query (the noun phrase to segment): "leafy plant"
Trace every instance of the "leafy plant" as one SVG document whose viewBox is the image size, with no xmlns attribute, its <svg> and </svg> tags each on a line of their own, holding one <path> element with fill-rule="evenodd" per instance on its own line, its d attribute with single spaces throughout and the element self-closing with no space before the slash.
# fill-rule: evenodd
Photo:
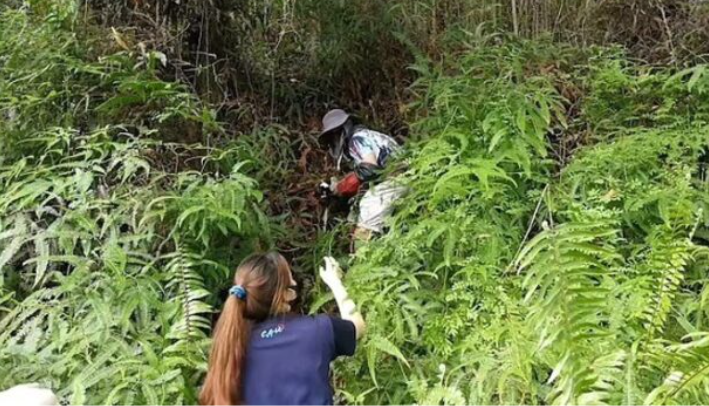
<svg viewBox="0 0 709 406">
<path fill-rule="evenodd" d="M 4 366 L 0 381 L 2 387 L 34 380 L 53 388 L 62 399 L 73 404 L 157 404 L 194 403 L 207 359 L 212 313 L 222 299 L 217 293 L 229 283 L 232 266 L 247 252 L 271 242 L 271 221 L 263 214 L 262 195 L 255 180 L 241 173 L 235 164 L 223 175 L 210 163 L 225 152 L 196 145 L 168 143 L 161 139 L 168 125 L 190 131 L 196 124 L 207 138 L 217 125 L 211 113 L 183 86 L 158 79 L 153 65 L 136 63 L 125 53 L 92 62 L 81 41 L 64 25 L 45 24 L 55 14 L 33 15 L 27 10 L 2 10 L 0 15 L 1 47 L 11 58 L 0 63 L 0 109 L 11 118 L 0 122 L 4 152 L 0 161 L 0 295 L 3 307 L 0 313 L 0 362 Z M 202 174 L 191 170 L 189 159 L 203 161 Z"/>
</svg>

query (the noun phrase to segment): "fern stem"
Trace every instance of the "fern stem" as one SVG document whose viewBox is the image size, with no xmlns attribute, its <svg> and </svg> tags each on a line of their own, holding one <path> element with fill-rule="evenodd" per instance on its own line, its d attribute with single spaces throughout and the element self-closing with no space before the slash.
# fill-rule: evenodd
<svg viewBox="0 0 709 406">
<path fill-rule="evenodd" d="M 529 223 L 523 239 L 519 245 L 518 249 L 512 260 L 503 273 L 508 273 L 511 269 L 515 263 L 518 257 L 529 237 L 533 226 L 540 209 L 543 200 L 545 195 L 549 188 L 549 183 L 544 188 L 539 198 L 535 209 Z M 518 268 L 517 274 L 519 275 L 520 271 Z"/>
<path fill-rule="evenodd" d="M 684 388 L 690 382 L 698 376 L 702 375 L 705 371 L 709 370 L 709 363 L 708 363 L 694 373 L 687 379 L 682 382 L 676 389 L 667 395 L 663 398 L 661 403 L 664 404 L 668 398 L 672 398 Z"/>
</svg>

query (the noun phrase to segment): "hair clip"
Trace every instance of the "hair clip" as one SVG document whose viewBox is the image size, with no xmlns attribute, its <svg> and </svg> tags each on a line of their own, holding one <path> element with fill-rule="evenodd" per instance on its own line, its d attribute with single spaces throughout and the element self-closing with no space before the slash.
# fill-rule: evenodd
<svg viewBox="0 0 709 406">
<path fill-rule="evenodd" d="M 243 300 L 245 300 L 247 296 L 247 292 L 243 286 L 239 285 L 233 285 L 229 290 L 229 294 L 234 296 L 238 299 Z"/>
</svg>

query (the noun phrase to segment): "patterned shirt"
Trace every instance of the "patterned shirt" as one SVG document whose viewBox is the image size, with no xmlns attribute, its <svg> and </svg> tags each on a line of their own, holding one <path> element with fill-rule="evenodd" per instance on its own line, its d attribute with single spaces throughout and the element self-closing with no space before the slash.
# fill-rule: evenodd
<svg viewBox="0 0 709 406">
<path fill-rule="evenodd" d="M 398 151 L 400 147 L 396 141 L 391 136 L 372 130 L 361 127 L 356 127 L 354 132 L 348 143 L 348 148 L 349 156 L 353 159 L 355 166 L 359 166 L 363 162 L 365 155 L 373 154 L 376 158 L 377 164 L 380 168 L 384 167 L 389 156 Z"/>
</svg>

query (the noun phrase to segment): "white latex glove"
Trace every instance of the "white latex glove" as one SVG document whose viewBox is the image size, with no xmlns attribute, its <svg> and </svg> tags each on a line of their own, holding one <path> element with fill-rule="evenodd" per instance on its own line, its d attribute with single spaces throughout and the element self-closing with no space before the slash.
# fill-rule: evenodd
<svg viewBox="0 0 709 406">
<path fill-rule="evenodd" d="M 341 272 L 340 267 L 338 263 L 334 258 L 330 257 L 324 257 L 325 267 L 320 267 L 319 272 L 320 276 L 324 283 L 332 289 L 334 287 L 341 286 Z"/>
<path fill-rule="evenodd" d="M 364 334 L 366 329 L 366 324 L 361 314 L 357 309 L 356 305 L 352 299 L 350 299 L 341 279 L 341 273 L 340 266 L 334 258 L 330 257 L 324 257 L 325 266 L 320 268 L 319 273 L 321 278 L 329 287 L 338 306 L 342 319 L 351 321 L 354 325 L 357 339 L 361 338 Z"/>
</svg>

